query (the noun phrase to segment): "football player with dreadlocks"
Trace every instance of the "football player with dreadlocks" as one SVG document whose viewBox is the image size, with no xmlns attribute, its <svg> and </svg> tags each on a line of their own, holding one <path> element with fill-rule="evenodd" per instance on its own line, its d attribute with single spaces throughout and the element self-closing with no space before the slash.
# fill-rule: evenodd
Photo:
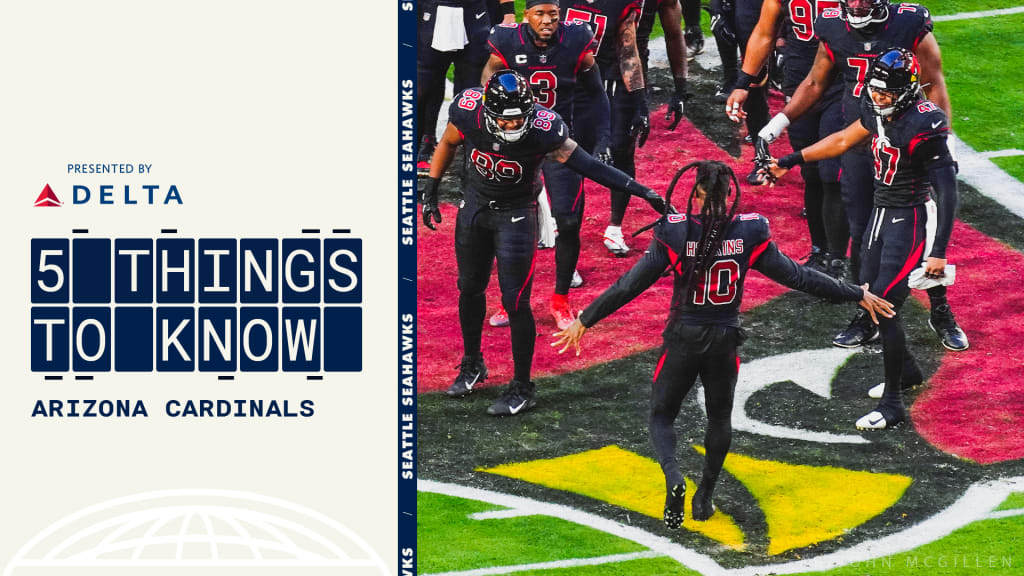
<svg viewBox="0 0 1024 576">
<path fill-rule="evenodd" d="M 845 283 L 798 264 L 782 253 L 773 241 L 767 219 L 756 213 L 736 214 L 741 192 L 732 170 L 722 162 L 707 161 L 688 164 L 676 174 L 667 193 L 666 202 L 683 174 L 696 168 L 696 181 L 688 198 L 686 214 L 666 214 L 654 224 L 654 238 L 647 251 L 637 264 L 584 310 L 572 326 L 556 335 L 562 352 L 571 347 L 580 353 L 580 341 L 587 329 L 631 301 L 671 268 L 674 288 L 661 356 L 655 369 L 651 393 L 650 438 L 666 479 L 665 524 L 676 529 L 683 523 L 685 483 L 676 459 L 676 434 L 673 426 L 682 402 L 699 374 L 703 384 L 708 422 L 705 438 L 706 453 L 702 478 L 693 499 L 692 518 L 706 521 L 714 512 L 712 494 L 732 439 L 731 414 L 738 369 L 737 347 L 746 339 L 738 317 L 746 274 L 751 267 L 786 286 L 820 296 L 862 303 L 871 316 L 892 314 L 890 305 L 864 288 Z"/>
<path fill-rule="evenodd" d="M 598 161 L 576 144 L 559 115 L 536 103 L 528 81 L 512 70 L 500 70 L 491 77 L 484 89 L 468 89 L 454 97 L 446 130 L 438 146 L 423 193 L 423 223 L 433 230 L 441 220 L 437 196 L 441 176 L 449 165 L 458 146 L 464 143 L 471 166 L 464 184 L 463 197 L 456 221 L 455 246 L 458 269 L 459 317 L 465 349 L 459 372 L 447 394 L 454 397 L 466 396 L 488 373 L 480 350 L 486 304 L 485 291 L 495 259 L 503 304 L 510 320 L 514 378 L 487 413 L 494 415 L 515 415 L 535 406 L 535 387 L 530 378 L 536 333 L 530 298 L 537 239 L 537 207 L 534 183 L 542 161 L 554 160 L 611 189 L 642 197 L 659 213 L 667 209 L 661 196 L 614 168 Z"/>
<path fill-rule="evenodd" d="M 862 259 L 862 277 L 870 282 L 871 289 L 893 302 L 897 312 L 909 293 L 909 276 L 924 260 L 922 276 L 945 288 L 946 254 L 958 202 L 955 168 L 947 143 L 949 124 L 945 113 L 935 104 L 923 97 L 919 80 L 919 65 L 913 52 L 902 48 L 886 51 L 874 61 L 865 78 L 866 96 L 862 98 L 861 118 L 844 129 L 809 147 L 781 158 L 770 170 L 779 178 L 795 165 L 836 156 L 869 139 L 877 161 L 874 171 L 874 203 Z M 882 339 L 885 381 L 881 388 L 876 387 L 868 394 L 881 398 L 877 408 L 857 421 L 857 428 L 878 429 L 895 426 L 905 418 L 902 390 L 922 383 L 923 375 L 907 344 L 899 314 L 892 318 L 883 318 L 879 324 Z M 937 209 L 931 197 L 933 189 L 938 199 Z"/>
<path fill-rule="evenodd" d="M 821 98 L 836 74 L 841 75 L 844 87 L 843 104 L 843 125 L 859 120 L 865 76 L 872 59 L 892 48 L 902 48 L 915 53 L 920 63 L 920 83 L 933 103 L 951 117 L 951 107 L 942 72 L 940 48 L 932 32 L 933 26 L 929 11 L 921 5 L 906 3 L 890 5 L 889 0 L 839 0 L 839 9 L 825 9 L 814 22 L 814 30 L 820 41 L 812 68 L 781 113 L 775 116 L 758 135 L 770 143 L 794 120 L 810 110 Z M 867 144 L 851 148 L 842 158 L 841 192 L 846 210 L 851 240 L 850 265 L 853 278 L 859 282 L 861 247 L 872 211 L 873 168 L 878 160 Z M 957 351 L 968 349 L 969 344 L 966 336 L 955 320 L 949 304 L 944 286 L 936 286 L 927 290 L 931 306 L 930 324 L 946 348 Z M 848 327 L 833 339 L 833 344 L 840 347 L 857 347 L 878 337 L 878 327 L 870 322 L 858 311 Z"/>
</svg>

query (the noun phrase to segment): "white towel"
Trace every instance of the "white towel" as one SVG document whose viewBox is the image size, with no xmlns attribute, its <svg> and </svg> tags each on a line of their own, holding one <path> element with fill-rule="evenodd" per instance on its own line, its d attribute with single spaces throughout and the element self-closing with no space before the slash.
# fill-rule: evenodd
<svg viewBox="0 0 1024 576">
<path fill-rule="evenodd" d="M 944 286 L 950 286 L 954 284 L 956 273 L 956 265 L 946 265 L 944 269 L 944 275 L 939 278 L 930 278 L 925 275 L 923 264 L 911 272 L 908 281 L 910 288 L 922 290 L 926 290 L 932 287 L 941 285 Z"/>
<path fill-rule="evenodd" d="M 551 212 L 546 189 L 542 186 L 538 199 L 538 226 L 539 230 L 538 243 L 538 248 L 551 248 L 555 246 L 555 242 L 557 237 L 556 224 Z"/>
<path fill-rule="evenodd" d="M 463 7 L 447 6 L 437 6 L 436 16 L 431 47 L 437 51 L 446 52 L 461 50 L 469 43 L 465 28 L 463 17 Z"/>
</svg>

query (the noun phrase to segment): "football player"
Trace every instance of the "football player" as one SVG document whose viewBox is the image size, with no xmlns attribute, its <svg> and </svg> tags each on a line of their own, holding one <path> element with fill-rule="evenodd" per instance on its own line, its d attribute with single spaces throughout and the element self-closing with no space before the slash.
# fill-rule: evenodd
<svg viewBox="0 0 1024 576">
<path fill-rule="evenodd" d="M 554 110 L 563 119 L 577 143 L 603 161 L 610 162 L 609 137 L 609 104 L 594 57 L 595 47 L 594 36 L 588 27 L 578 22 L 568 23 L 561 22 L 558 0 L 526 0 L 523 23 L 501 25 L 492 29 L 488 45 L 491 54 L 484 70 L 484 81 L 498 70 L 505 68 L 517 71 L 529 82 L 538 104 Z M 578 275 L 576 268 L 580 252 L 580 230 L 583 219 L 585 201 L 583 177 L 560 162 L 548 161 L 542 165 L 544 181 L 558 232 L 555 248 L 556 280 L 549 310 L 561 330 L 572 322 L 568 293 Z M 577 88 L 586 93 L 592 108 L 578 111 L 574 105 Z M 491 317 L 490 324 L 496 326 L 508 325 L 507 311 L 502 308 Z M 577 113 L 587 121 L 576 122 Z"/>
<path fill-rule="evenodd" d="M 514 378 L 487 412 L 493 415 L 515 415 L 535 406 L 535 389 L 530 376 L 536 333 L 530 300 L 537 236 L 537 209 L 534 182 L 541 163 L 547 158 L 558 162 L 609 188 L 644 198 L 658 211 L 666 209 L 662 197 L 620 171 L 593 158 L 570 138 L 568 129 L 558 114 L 535 102 L 529 83 L 512 69 L 495 72 L 484 89 L 468 89 L 457 95 L 450 108 L 449 122 L 437 148 L 423 193 L 423 222 L 432 230 L 441 219 L 437 197 L 440 179 L 460 144 L 464 144 L 470 165 L 456 222 L 455 245 L 458 269 L 459 317 L 465 349 L 458 376 L 447 392 L 452 397 L 463 397 L 488 375 L 480 349 L 486 302 L 485 291 L 496 258 L 503 305 L 510 319 Z"/>
<path fill-rule="evenodd" d="M 664 34 L 667 53 L 673 78 L 674 88 L 665 117 L 666 121 L 670 121 L 669 130 L 675 130 L 685 113 L 685 102 L 688 98 L 687 87 L 687 58 L 690 42 L 697 43 L 694 36 L 685 37 L 681 25 L 682 8 L 679 0 L 645 0 L 637 31 L 637 42 L 644 72 L 645 84 L 650 87 L 648 74 L 649 44 L 650 35 L 653 29 L 655 14 L 659 17 Z M 699 36 L 700 50 L 703 50 L 703 36 Z M 698 3 L 697 11 L 698 22 L 700 8 Z M 695 29 L 700 33 L 699 24 Z"/>
<path fill-rule="evenodd" d="M 614 165 L 627 174 L 635 176 L 635 146 L 644 146 L 650 129 L 648 107 L 642 68 L 636 40 L 636 29 L 644 0 L 565 0 L 562 4 L 564 10 L 563 17 L 567 22 L 584 22 L 591 28 L 597 45 L 596 58 L 611 106 L 611 149 Z M 622 233 L 621 227 L 629 199 L 627 195 L 612 190 L 609 223 L 604 233 L 603 241 L 609 252 L 616 256 L 628 255 L 629 248 Z M 593 105 L 586 96 L 581 94 L 580 106 L 592 110 Z"/>
<path fill-rule="evenodd" d="M 742 109 L 747 99 L 748 89 L 769 60 L 778 36 L 785 38 L 783 53 L 786 64 L 783 70 L 782 92 L 788 97 L 792 96 L 797 87 L 810 71 L 818 48 L 814 27 L 814 17 L 825 9 L 838 7 L 838 0 L 763 0 L 760 18 L 747 43 L 740 78 L 726 103 L 726 114 L 737 123 L 747 115 Z M 804 166 L 801 171 L 804 181 L 804 199 L 812 247 L 810 256 L 805 264 L 840 277 L 845 273 L 849 230 L 840 192 L 838 158 Z M 840 99 L 841 83 L 833 82 L 814 106 L 791 124 L 788 131 L 793 150 L 805 147 L 843 128 Z"/>
<path fill-rule="evenodd" d="M 939 46 L 933 34 L 930 14 L 925 7 L 915 4 L 890 5 L 888 0 L 839 0 L 839 9 L 825 9 L 814 21 L 814 28 L 820 42 L 811 70 L 782 112 L 774 117 L 759 135 L 770 143 L 777 138 L 790 122 L 806 113 L 822 96 L 837 73 L 842 75 L 844 125 L 857 120 L 860 114 L 860 98 L 863 92 L 865 75 L 872 59 L 891 48 L 903 48 L 914 52 L 920 63 L 921 73 L 920 84 L 926 87 L 929 99 L 951 118 L 950 103 L 942 72 Z M 850 265 L 852 277 L 859 278 L 861 247 L 872 209 L 874 158 L 869 147 L 864 143 L 843 155 L 841 189 L 848 220 L 851 239 Z M 945 286 L 936 286 L 928 290 L 931 307 L 930 323 L 947 349 L 966 350 L 969 344 L 966 336 L 955 320 L 947 300 Z M 858 312 L 848 327 L 835 337 L 832 344 L 842 347 L 856 347 L 878 337 L 878 329 Z"/>
<path fill-rule="evenodd" d="M 923 97 L 919 78 L 920 70 L 917 59 L 909 49 L 897 48 L 884 53 L 875 60 L 864 78 L 865 95 L 861 99 L 861 117 L 846 128 L 811 146 L 783 157 L 770 170 L 777 179 L 795 165 L 841 154 L 862 142 L 869 141 L 876 161 L 874 168 L 874 203 L 865 240 L 861 272 L 873 291 L 892 301 L 897 312 L 895 317 L 882 319 L 878 326 L 882 337 L 885 378 L 883 393 L 877 408 L 857 421 L 857 428 L 876 429 L 892 427 L 906 418 L 901 390 L 920 384 L 923 379 L 922 372 L 909 349 L 898 310 L 909 294 L 908 275 L 923 262 L 924 276 L 935 279 L 945 277 L 946 251 L 952 230 L 958 199 L 954 162 L 947 144 L 949 129 L 948 117 L 939 106 Z M 938 206 L 932 199 L 933 190 Z"/>
<path fill-rule="evenodd" d="M 439 112 L 444 96 L 446 73 L 454 63 L 454 92 L 476 85 L 486 58 L 485 44 L 489 30 L 495 22 L 490 19 L 496 0 L 421 0 L 417 3 L 418 17 L 417 74 L 417 128 L 420 133 L 417 169 L 421 173 L 429 172 L 429 162 L 436 143 L 435 133 Z M 514 0 L 497 0 L 505 23 L 515 22 Z"/>
<path fill-rule="evenodd" d="M 715 3 L 717 12 L 713 24 L 713 30 L 725 40 L 733 40 L 738 47 L 744 67 L 753 69 L 753 75 L 741 72 L 735 76 L 733 85 L 725 88 L 726 92 L 734 88 L 743 88 L 747 93 L 745 101 L 741 103 L 748 132 L 748 141 L 752 141 L 752 135 L 757 134 L 768 121 L 769 112 L 766 97 L 766 89 L 768 70 L 766 57 L 757 70 L 753 68 L 753 59 L 748 60 L 746 53 L 749 41 L 759 23 L 763 0 L 726 0 Z M 722 53 L 723 69 L 727 76 L 733 76 L 736 65 L 734 61 L 726 62 L 729 55 Z"/>
<path fill-rule="evenodd" d="M 670 312 L 664 334 L 662 353 L 656 367 L 651 392 L 650 439 L 666 479 L 665 522 L 670 529 L 682 525 L 685 482 L 676 459 L 676 434 L 673 426 L 683 400 L 699 375 L 703 383 L 708 421 L 704 444 L 706 451 L 702 479 L 692 501 L 693 519 L 705 521 L 715 512 L 711 497 L 731 442 L 731 413 L 739 363 L 736 352 L 746 337 L 738 317 L 746 275 L 752 268 L 789 287 L 821 296 L 860 302 L 871 316 L 892 314 L 891 305 L 865 289 L 840 281 L 795 263 L 781 252 L 774 243 L 767 219 L 758 214 L 736 214 L 741 191 L 730 168 L 722 162 L 707 161 L 689 164 L 678 172 L 665 198 L 670 201 L 672 189 L 683 173 L 696 166 L 696 179 L 684 214 L 667 214 L 656 224 L 652 243 L 638 263 L 588 306 L 568 329 L 557 334 L 553 346 L 574 347 L 578 356 L 581 338 L 589 328 L 639 295 L 671 268 L 674 281 Z"/>
</svg>

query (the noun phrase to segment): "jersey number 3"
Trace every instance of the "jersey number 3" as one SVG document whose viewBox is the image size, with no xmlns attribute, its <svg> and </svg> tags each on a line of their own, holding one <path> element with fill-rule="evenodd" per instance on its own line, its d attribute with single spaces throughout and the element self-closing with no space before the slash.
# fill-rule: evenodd
<svg viewBox="0 0 1024 576">
<path fill-rule="evenodd" d="M 734 259 L 716 261 L 707 271 L 705 277 L 700 280 L 695 288 L 693 296 L 693 304 L 699 306 L 709 302 L 714 305 L 723 305 L 733 303 L 737 293 L 737 282 L 739 278 L 740 269 L 739 265 Z"/>
</svg>

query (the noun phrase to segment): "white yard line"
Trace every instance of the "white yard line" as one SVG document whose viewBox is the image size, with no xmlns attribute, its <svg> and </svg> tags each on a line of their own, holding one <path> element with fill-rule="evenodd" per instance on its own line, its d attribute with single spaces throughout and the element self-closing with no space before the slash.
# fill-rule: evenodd
<svg viewBox="0 0 1024 576">
<path fill-rule="evenodd" d="M 942 22 L 981 18 L 1002 16 L 1021 13 L 1024 13 L 1024 6 L 1019 6 L 1010 8 L 961 13 L 950 15 L 933 16 L 933 22 Z"/>
<path fill-rule="evenodd" d="M 521 511 L 558 518 L 585 526 L 632 541 L 650 549 L 650 557 L 667 556 L 706 576 L 758 576 L 766 573 L 788 574 L 826 570 L 859 562 L 864 562 L 909 551 L 938 540 L 960 528 L 977 521 L 1021 514 L 1024 510 L 993 512 L 1011 493 L 1024 491 L 1024 476 L 975 483 L 953 504 L 929 518 L 905 530 L 833 553 L 793 562 L 725 569 L 708 556 L 686 548 L 677 543 L 632 526 L 628 526 L 566 506 L 546 503 L 486 490 L 420 479 L 417 490 L 480 501 Z M 460 576 L 500 574 L 525 568 L 504 566 L 456 573 Z"/>
<path fill-rule="evenodd" d="M 958 178 L 970 185 L 986 196 L 994 200 L 1019 217 L 1024 218 L 1024 183 L 1011 176 L 994 163 L 982 153 L 976 152 L 954 134 L 952 138 L 958 158 L 959 168 Z"/>
<path fill-rule="evenodd" d="M 661 557 L 662 554 L 651 552 L 639 552 L 637 553 L 621 554 L 598 557 L 564 560 L 549 562 L 495 567 L 456 572 L 451 572 L 428 574 L 422 576 L 485 576 L 498 575 L 524 571 L 569 568 L 624 562 L 634 560 Z"/>
<path fill-rule="evenodd" d="M 981 156 L 987 159 L 1018 156 L 1024 155 L 1024 150 L 1014 149 L 1007 149 L 1003 150 L 980 152 Z"/>
<path fill-rule="evenodd" d="M 476 513 L 469 515 L 469 518 L 475 520 L 485 520 L 504 519 L 521 517 L 535 515 L 535 512 L 517 509 L 510 509 L 506 510 L 499 510 Z"/>
</svg>

